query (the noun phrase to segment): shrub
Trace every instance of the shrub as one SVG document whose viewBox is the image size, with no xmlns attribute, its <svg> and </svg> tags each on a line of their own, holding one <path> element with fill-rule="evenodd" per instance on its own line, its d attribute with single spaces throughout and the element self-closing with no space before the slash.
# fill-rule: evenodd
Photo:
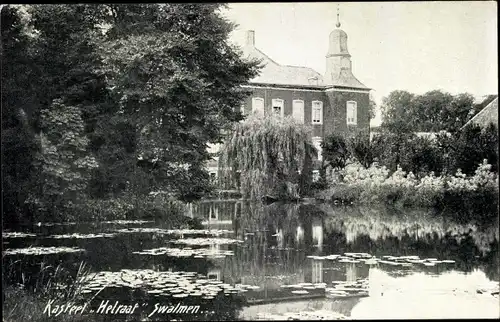
<svg viewBox="0 0 500 322">
<path fill-rule="evenodd" d="M 396 171 L 389 175 L 389 171 L 386 167 L 375 164 L 366 169 L 358 163 L 349 164 L 343 171 L 344 182 L 333 186 L 321 194 L 323 198 L 329 194 L 335 198 L 350 200 L 355 200 L 361 203 L 383 203 L 407 206 L 418 206 L 457 209 L 473 209 L 477 207 L 492 209 L 498 204 L 498 175 L 491 171 L 492 166 L 483 159 L 483 163 L 478 166 L 473 176 L 467 176 L 458 170 L 454 176 L 435 175 L 433 171 L 419 179 L 412 172 L 406 173 L 399 165 Z"/>
<path fill-rule="evenodd" d="M 365 167 L 367 168 L 373 163 L 374 159 L 374 147 L 371 145 L 369 133 L 368 133 L 362 131 L 357 133 L 347 141 L 348 147 L 352 156 Z"/>
<path fill-rule="evenodd" d="M 345 167 L 348 160 L 351 154 L 348 145 L 346 138 L 342 135 L 334 133 L 326 137 L 324 141 L 321 144 L 322 152 L 323 160 L 324 158 L 325 167 L 330 167 L 334 169 L 341 169 Z"/>
</svg>

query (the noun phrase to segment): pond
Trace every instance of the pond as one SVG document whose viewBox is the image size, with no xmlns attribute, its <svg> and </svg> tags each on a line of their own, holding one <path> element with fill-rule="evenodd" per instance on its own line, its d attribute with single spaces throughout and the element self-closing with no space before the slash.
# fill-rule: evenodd
<svg viewBox="0 0 500 322">
<path fill-rule="evenodd" d="M 41 224 L 22 232 L 3 232 L 3 264 L 9 273 L 3 278 L 9 283 L 24 281 L 39 275 L 43 267 L 63 267 L 75 277 L 83 262 L 88 271 L 79 280 L 78 298 L 88 305 L 83 314 L 93 321 L 95 315 L 118 314 L 118 303 L 122 306 L 121 315 L 137 314 L 136 318 L 146 319 L 217 320 L 237 318 L 245 320 L 266 319 L 370 319 L 405 318 L 499 318 L 498 294 L 499 288 L 498 223 L 457 223 L 424 210 L 403 210 L 335 206 L 319 203 L 265 205 L 233 200 L 203 202 L 191 205 L 188 215 L 201 220 L 202 229 L 169 230 L 163 223 L 124 221 L 81 224 Z M 195 315 L 165 309 L 177 304 L 199 306 Z M 132 306 L 137 303 L 142 306 L 134 312 Z"/>
</svg>

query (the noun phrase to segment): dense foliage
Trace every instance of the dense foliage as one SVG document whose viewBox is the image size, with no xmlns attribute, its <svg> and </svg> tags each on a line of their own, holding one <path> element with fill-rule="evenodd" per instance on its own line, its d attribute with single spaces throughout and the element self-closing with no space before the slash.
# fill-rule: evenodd
<svg viewBox="0 0 500 322">
<path fill-rule="evenodd" d="M 374 135 L 372 139 L 365 133 L 358 133 L 352 137 L 346 137 L 336 134 L 327 137 L 323 145 L 324 167 L 333 170 L 340 170 L 353 161 L 359 162 L 366 168 L 370 167 L 375 161 L 393 172 L 399 167 L 406 171 L 414 173 L 418 178 L 433 172 L 437 174 L 454 174 L 459 170 L 468 175 L 473 174 L 479 164 L 485 159 L 491 164 L 493 172 L 498 172 L 498 128 L 492 123 L 486 129 L 474 124 L 469 124 L 459 131 L 454 133 L 442 132 L 438 133 L 433 137 L 419 136 L 414 133 L 396 133 L 386 130 Z"/>
<path fill-rule="evenodd" d="M 462 211 L 478 212 L 483 211 L 487 214 L 495 213 L 498 206 L 498 174 L 491 171 L 492 165 L 484 161 L 476 167 L 473 175 L 466 176 L 460 169 L 453 175 L 436 175 L 432 172 L 420 178 L 416 177 L 414 173 L 405 171 L 399 167 L 393 174 L 386 167 L 375 164 L 366 169 L 360 163 L 354 163 L 346 167 L 343 171 L 343 178 L 342 182 L 323 192 L 323 197 L 343 199 L 351 202 L 370 203 L 384 203 L 405 206 L 412 206 L 435 207 L 439 209 L 446 209 L 456 211 Z"/>
<path fill-rule="evenodd" d="M 474 99 L 472 95 L 468 94 L 459 94 L 454 96 L 448 93 L 437 90 L 420 95 L 413 94 L 405 91 L 394 91 L 384 98 L 382 102 L 383 120 L 382 127 L 389 129 L 393 132 L 437 132 L 443 130 L 450 132 L 454 132 L 459 130 L 464 125 L 478 112 L 485 106 L 478 104 L 474 104 Z"/>
<path fill-rule="evenodd" d="M 406 171 L 411 171 L 418 176 L 427 174 L 432 171 L 436 173 L 454 174 L 459 169 L 468 175 L 473 174 L 479 163 L 486 159 L 492 166 L 492 171 L 498 172 L 498 127 L 492 124 L 483 129 L 479 125 L 469 124 L 459 131 L 454 133 L 444 132 L 438 133 L 434 137 L 420 137 L 413 133 L 395 133 L 386 131 L 374 136 L 371 143 L 373 154 L 372 161 L 376 160 L 394 172 L 399 165 Z M 365 167 L 370 165 L 358 159 Z"/>
<path fill-rule="evenodd" d="M 247 94 L 240 86 L 256 75 L 258 63 L 243 60 L 238 50 L 227 42 L 234 25 L 220 15 L 221 4 L 109 4 L 81 4 L 77 5 L 39 5 L 7 6 L 2 8 L 2 147 L 3 209 L 4 222 L 65 219 L 70 212 L 80 219 L 86 213 L 82 206 L 102 202 L 109 206 L 121 204 L 117 209 L 136 208 L 152 191 L 162 191 L 173 199 L 188 200 L 198 199 L 211 188 L 208 175 L 204 169 L 204 162 L 211 157 L 207 151 L 207 143 L 218 143 L 222 140 L 221 131 L 242 117 L 234 108 Z"/>
<path fill-rule="evenodd" d="M 307 186 L 310 175 L 313 155 L 316 151 L 310 139 L 310 129 L 289 117 L 282 118 L 274 116 L 263 117 L 255 114 L 250 116 L 244 121 L 237 124 L 222 148 L 219 164 L 226 184 L 233 185 L 238 176 L 243 197 L 254 199 L 268 196 L 280 199 L 298 198 L 308 190 Z"/>
</svg>

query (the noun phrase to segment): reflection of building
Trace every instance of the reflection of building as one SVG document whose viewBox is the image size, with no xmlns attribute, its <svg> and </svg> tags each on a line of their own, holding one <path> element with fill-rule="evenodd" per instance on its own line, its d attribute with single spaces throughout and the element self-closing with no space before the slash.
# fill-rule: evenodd
<svg viewBox="0 0 500 322">
<path fill-rule="evenodd" d="M 323 281 L 323 261 L 321 260 L 312 260 L 312 283 L 322 283 Z"/>
<path fill-rule="evenodd" d="M 283 248 L 284 246 L 284 241 L 283 230 L 280 228 L 275 231 L 277 231 L 276 235 L 277 241 L 277 245 L 279 248 Z"/>
<path fill-rule="evenodd" d="M 355 263 L 346 263 L 346 279 L 348 282 L 352 282 L 356 281 L 358 277 L 357 274 L 357 267 Z"/>
<path fill-rule="evenodd" d="M 221 280 L 221 269 L 219 268 L 213 268 L 215 269 L 210 269 L 207 274 L 207 277 L 208 279 Z"/>
<path fill-rule="evenodd" d="M 295 239 L 298 247 L 302 242 L 304 238 L 304 230 L 301 225 L 298 225 L 296 230 L 296 234 Z"/>
<path fill-rule="evenodd" d="M 238 204 L 234 202 L 216 201 L 212 201 L 210 202 L 201 202 L 197 204 L 193 205 L 191 212 L 193 216 L 201 219 L 203 225 L 208 226 L 215 229 L 221 229 L 232 230 L 234 214 L 237 212 Z"/>
<path fill-rule="evenodd" d="M 321 219 L 316 217 L 317 218 L 313 218 L 312 225 L 312 236 L 313 244 L 319 248 L 322 248 L 323 244 L 323 223 Z"/>
</svg>

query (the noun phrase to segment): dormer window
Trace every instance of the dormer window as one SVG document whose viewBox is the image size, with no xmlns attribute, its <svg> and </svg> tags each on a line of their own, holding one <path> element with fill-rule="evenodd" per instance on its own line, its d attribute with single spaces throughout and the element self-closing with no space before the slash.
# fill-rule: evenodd
<svg viewBox="0 0 500 322">
<path fill-rule="evenodd" d="M 272 111 L 274 115 L 282 117 L 284 116 L 284 101 L 281 99 L 273 99 L 272 102 Z"/>
<path fill-rule="evenodd" d="M 346 119 L 347 125 L 356 125 L 357 123 L 357 102 L 353 101 L 348 101 L 346 104 Z"/>
<path fill-rule="evenodd" d="M 323 103 L 320 101 L 313 101 L 312 104 L 312 124 L 322 124 L 323 122 Z"/>
</svg>

